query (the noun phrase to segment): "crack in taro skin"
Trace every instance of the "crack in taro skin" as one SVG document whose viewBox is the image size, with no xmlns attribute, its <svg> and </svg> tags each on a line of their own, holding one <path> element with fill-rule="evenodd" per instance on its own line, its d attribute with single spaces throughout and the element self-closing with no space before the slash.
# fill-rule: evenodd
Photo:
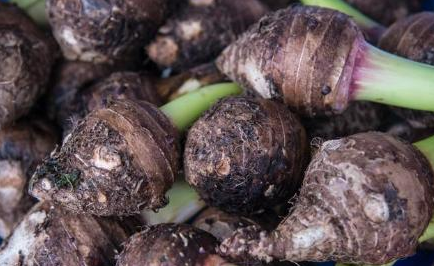
<svg viewBox="0 0 434 266">
<path fill-rule="evenodd" d="M 195 266 L 195 265 L 214 266 L 225 265 L 225 260 L 216 255 L 217 240 L 210 234 L 187 224 L 158 224 L 160 225 L 150 226 L 141 232 L 134 235 L 125 243 L 125 247 L 117 262 L 117 266 L 155 265 L 176 266 L 180 265 Z"/>
<path fill-rule="evenodd" d="M 258 226 L 240 230 L 223 242 L 221 249 L 223 253 L 235 257 L 251 256 L 269 261 L 273 259 L 296 261 L 326 261 L 331 260 L 361 264 L 383 264 L 415 253 L 419 238 L 428 224 L 433 214 L 433 199 L 434 195 L 433 176 L 429 163 L 423 155 L 412 145 L 403 143 L 386 134 L 372 132 L 357 134 L 346 138 L 325 142 L 314 157 L 306 173 L 304 183 L 297 202 L 291 214 L 271 233 L 261 232 Z"/>
<path fill-rule="evenodd" d="M 152 104 L 145 102 L 136 103 L 128 100 L 117 100 L 109 103 L 106 107 L 93 111 L 75 127 L 70 135 L 66 137 L 61 148 L 52 153 L 51 157 L 39 166 L 31 180 L 30 189 L 31 194 L 40 199 L 51 200 L 77 212 L 82 212 L 105 216 L 112 215 L 127 215 L 140 212 L 143 208 L 156 209 L 166 205 L 165 193 L 172 185 L 179 168 L 179 140 L 177 130 L 165 114 Z"/>
<path fill-rule="evenodd" d="M 237 41 L 226 48 L 217 60 L 217 66 L 225 74 L 245 88 L 253 91 L 265 98 L 282 98 L 293 110 L 306 116 L 327 115 L 344 112 L 350 99 L 349 88 L 353 68 L 360 44 L 364 42 L 363 35 L 359 28 L 348 16 L 332 10 L 303 6 L 293 6 L 273 13 L 263 18 L 240 37 Z"/>
<path fill-rule="evenodd" d="M 217 103 L 196 122 L 189 132 L 184 153 L 184 168 L 186 179 L 198 192 L 208 205 L 214 206 L 231 213 L 242 213 L 247 215 L 260 210 L 269 209 L 279 203 L 288 199 L 296 193 L 299 187 L 307 156 L 307 146 L 305 132 L 297 118 L 282 104 L 265 99 L 255 99 L 243 97 L 229 97 Z"/>
<path fill-rule="evenodd" d="M 34 206 L 19 224 L 14 231 L 10 238 L 6 239 L 4 244 L 0 249 L 0 265 L 9 266 L 19 265 L 34 266 L 45 265 L 49 266 L 66 265 L 90 265 L 107 266 L 114 265 L 115 261 L 115 257 L 121 249 L 121 244 L 128 239 L 129 233 L 117 220 L 110 218 L 102 218 L 89 215 L 79 214 L 75 214 L 59 207 L 60 206 L 54 206 L 47 202 L 41 202 Z"/>
</svg>

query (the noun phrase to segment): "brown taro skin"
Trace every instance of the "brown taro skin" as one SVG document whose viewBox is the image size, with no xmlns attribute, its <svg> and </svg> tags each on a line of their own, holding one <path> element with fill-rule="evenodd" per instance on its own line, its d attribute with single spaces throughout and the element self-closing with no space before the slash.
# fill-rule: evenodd
<svg viewBox="0 0 434 266">
<path fill-rule="evenodd" d="M 298 120 L 284 105 L 265 99 L 257 99 L 241 97 L 229 97 L 217 103 L 198 120 L 189 131 L 185 147 L 184 158 L 184 169 L 186 180 L 200 195 L 208 205 L 219 208 L 230 213 L 250 214 L 253 212 L 271 208 L 277 204 L 284 202 L 296 193 L 300 184 L 307 148 L 305 132 Z"/>
<path fill-rule="evenodd" d="M 134 102 L 126 100 L 111 101 L 106 107 L 93 111 L 82 120 L 64 140 L 62 146 L 54 152 L 37 169 L 30 182 L 30 193 L 38 199 L 51 200 L 76 212 L 107 216 L 113 215 L 122 216 L 138 213 L 144 209 L 157 209 L 163 207 L 166 203 L 165 193 L 172 185 L 179 168 L 179 139 L 176 129 L 169 119 L 156 106 L 146 102 Z"/>
<path fill-rule="evenodd" d="M 415 253 L 419 238 L 427 226 L 433 214 L 433 198 L 434 194 L 433 175 L 429 162 L 414 146 L 400 141 L 384 133 L 370 132 L 353 135 L 345 138 L 324 142 L 308 167 L 299 197 L 291 214 L 285 218 L 275 231 L 270 233 L 262 232 L 256 227 L 240 230 L 224 242 L 221 248 L 224 253 L 233 256 L 252 256 L 266 260 L 272 259 L 322 261 L 334 260 L 348 263 L 381 265 Z"/>
<path fill-rule="evenodd" d="M 355 23 L 347 15 L 328 9 L 309 6 L 295 6 L 280 10 L 262 18 L 236 41 L 224 50 L 217 60 L 217 66 L 223 73 L 246 89 L 251 90 L 265 98 L 280 98 L 296 112 L 305 116 L 328 115 L 341 113 L 346 109 L 349 99 L 349 85 L 352 68 L 358 48 L 364 42 L 362 33 Z"/>
<path fill-rule="evenodd" d="M 0 249 L 0 265 L 5 266 L 14 266 L 18 265 L 35 266 L 81 265 L 96 266 L 111 266 L 115 264 L 115 257 L 122 249 L 121 245 L 130 235 L 117 220 L 109 218 L 100 218 L 89 215 L 75 214 L 58 206 L 54 206 L 47 202 L 42 202 L 34 206 L 19 224 L 14 231 L 12 235 L 8 238 Z"/>
<path fill-rule="evenodd" d="M 55 147 L 57 139 L 56 131 L 48 122 L 40 118 L 32 117 L 19 120 L 13 126 L 9 126 L 0 131 L 0 238 L 6 238 L 15 226 L 22 218 L 35 202 L 27 192 L 28 182 L 37 164 L 43 161 L 44 157 L 48 155 Z"/>
<path fill-rule="evenodd" d="M 54 35 L 62 50 L 65 57 L 70 60 L 77 60 L 98 63 L 136 62 L 142 59 L 142 50 L 143 44 L 149 42 L 154 36 L 160 24 L 164 21 L 167 11 L 167 0 L 110 0 L 106 1 L 100 0 L 47 0 L 46 5 L 49 22 L 53 30 Z"/>
<path fill-rule="evenodd" d="M 116 266 L 135 266 L 139 265 L 146 266 L 156 265 L 167 266 L 177 266 L 181 265 L 190 266 L 222 266 L 227 265 L 224 259 L 215 254 L 218 243 L 212 235 L 205 232 L 190 225 L 182 224 L 160 224 L 146 228 L 141 232 L 134 235 L 125 243 L 125 247 L 118 259 Z"/>
<path fill-rule="evenodd" d="M 247 29 L 247 27 L 261 18 L 269 10 L 257 0 L 245 0 L 241 1 L 223 0 L 187 0 L 159 30 L 156 38 L 146 49 L 150 58 L 162 68 L 171 68 L 176 71 L 182 71 L 195 66 L 212 61 L 227 45 L 236 40 L 237 36 Z"/>
<path fill-rule="evenodd" d="M 6 126 L 27 113 L 36 101 L 45 91 L 52 65 L 56 55 L 56 49 L 51 39 L 43 33 L 31 19 L 19 8 L 13 4 L 0 3 L 0 60 L 1 64 L 0 71 L 0 128 Z"/>
<path fill-rule="evenodd" d="M 349 3 L 361 11 L 361 12 L 375 20 L 387 26 L 393 23 L 398 20 L 402 19 L 408 16 L 412 13 L 417 12 L 421 10 L 421 0 L 344 0 Z"/>
</svg>

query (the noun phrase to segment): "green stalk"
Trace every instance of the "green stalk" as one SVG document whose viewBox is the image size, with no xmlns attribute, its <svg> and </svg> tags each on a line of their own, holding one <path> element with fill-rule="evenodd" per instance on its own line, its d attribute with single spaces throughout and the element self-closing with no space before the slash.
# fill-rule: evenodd
<svg viewBox="0 0 434 266">
<path fill-rule="evenodd" d="M 351 88 L 352 98 L 356 100 L 365 100 L 412 109 L 430 111 L 434 111 L 434 67 L 430 65 L 420 63 L 405 59 L 392 54 L 387 53 L 367 43 L 362 43 L 360 49 L 358 59 L 354 67 Z"/>
<path fill-rule="evenodd" d="M 47 18 L 45 10 L 45 0 L 12 0 L 9 2 L 17 4 L 20 8 L 24 9 L 26 12 L 38 25 L 43 26 L 47 26 L 48 24 Z"/>
<path fill-rule="evenodd" d="M 417 147 L 427 158 L 431 163 L 433 166 L 433 170 L 434 168 L 434 136 L 432 136 L 416 143 L 412 144 Z M 434 217 L 433 217 L 422 235 L 418 240 L 419 243 L 422 243 L 428 240 L 434 239 Z M 336 263 L 336 266 L 350 266 L 352 265 L 346 264 Z M 390 266 L 394 264 L 396 262 L 393 262 L 386 264 L 380 266 Z M 370 265 L 357 265 L 360 266 L 372 266 Z"/>
<path fill-rule="evenodd" d="M 222 83 L 204 87 L 196 91 L 191 92 L 168 103 L 160 108 L 166 115 L 172 119 L 172 121 L 180 131 L 184 131 L 200 117 L 203 112 L 207 110 L 218 100 L 227 96 L 240 94 L 242 90 L 239 86 L 234 83 Z"/>
<path fill-rule="evenodd" d="M 167 197 L 169 200 L 169 204 L 164 207 L 157 212 L 146 210 L 141 213 L 142 216 L 149 225 L 164 223 L 181 223 L 185 222 L 189 220 L 201 210 L 205 207 L 205 203 L 201 201 L 197 193 L 184 181 L 177 181 L 173 186 L 167 193 Z"/>
</svg>

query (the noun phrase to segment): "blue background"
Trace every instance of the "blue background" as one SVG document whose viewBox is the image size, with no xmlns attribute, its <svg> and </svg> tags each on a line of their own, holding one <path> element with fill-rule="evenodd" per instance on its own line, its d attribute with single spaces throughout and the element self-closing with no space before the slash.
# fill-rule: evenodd
<svg viewBox="0 0 434 266">
<path fill-rule="evenodd" d="M 419 253 L 414 256 L 410 258 L 398 262 L 393 266 L 431 266 L 434 262 L 434 252 L 424 251 L 420 251 Z M 424 2 L 424 6 L 425 10 L 434 10 L 434 0 L 427 0 Z M 334 262 L 330 262 L 328 263 L 317 263 L 317 266 L 334 266 Z M 0 2 L 8 2 L 8 0 L 0 0 Z M 2 242 L 1 238 L 0 240 L 0 244 Z"/>
</svg>

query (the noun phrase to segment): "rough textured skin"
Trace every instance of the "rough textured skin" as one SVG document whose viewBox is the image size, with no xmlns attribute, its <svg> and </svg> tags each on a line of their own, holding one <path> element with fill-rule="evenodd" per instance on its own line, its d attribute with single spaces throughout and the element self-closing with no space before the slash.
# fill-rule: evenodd
<svg viewBox="0 0 434 266">
<path fill-rule="evenodd" d="M 0 249 L 0 265 L 5 266 L 14 266 L 18 265 L 35 266 L 43 265 L 48 266 L 71 265 L 102 266 L 110 266 L 115 264 L 115 257 L 121 249 L 122 242 L 126 240 L 129 235 L 117 221 L 113 219 L 103 218 L 98 218 L 88 215 L 79 214 L 81 215 L 74 214 L 58 207 L 53 206 L 48 203 L 40 203 L 30 210 L 30 211 L 14 231 L 10 238 L 8 238 Z"/>
<path fill-rule="evenodd" d="M 429 163 L 422 154 L 411 145 L 403 143 L 386 134 L 373 132 L 357 134 L 346 138 L 325 142 L 313 159 L 307 171 L 298 201 L 290 215 L 271 233 L 261 232 L 256 226 L 240 230 L 222 244 L 221 248 L 224 253 L 233 256 L 252 256 L 266 260 L 275 259 L 321 261 L 331 260 L 352 263 L 379 265 L 414 254 L 419 238 L 428 224 L 433 214 L 433 198 L 434 194 L 433 175 Z"/>
<path fill-rule="evenodd" d="M 245 0 L 241 1 L 225 0 L 188 0 L 186 4 L 181 7 L 159 30 L 157 37 L 147 48 L 148 56 L 161 67 L 164 68 L 170 67 L 177 71 L 187 69 L 212 60 L 228 45 L 235 40 L 238 35 L 247 29 L 248 26 L 255 22 L 269 10 L 257 0 Z"/>
<path fill-rule="evenodd" d="M 301 121 L 306 129 L 309 140 L 318 137 L 327 140 L 343 137 L 354 134 L 364 132 L 375 130 L 378 130 L 383 123 L 386 116 L 387 109 L 382 105 L 369 102 L 352 102 L 345 111 L 341 114 L 329 117 L 323 117 L 307 118 Z"/>
<path fill-rule="evenodd" d="M 270 9 L 274 11 L 279 9 L 286 8 L 290 5 L 298 1 L 292 0 L 261 0 L 261 2 L 265 3 Z"/>
<path fill-rule="evenodd" d="M 162 224 L 149 227 L 143 231 L 132 236 L 127 242 L 124 249 L 117 262 L 117 266 L 135 266 L 139 265 L 146 266 L 152 266 L 156 265 L 167 266 L 177 266 L 181 265 L 190 266 L 221 266 L 225 265 L 225 261 L 215 254 L 218 243 L 212 235 L 188 225 L 182 224 Z"/>
<path fill-rule="evenodd" d="M 414 12 L 417 12 L 421 10 L 421 0 L 344 0 L 351 4 L 368 16 L 381 23 L 385 25 L 389 25 L 400 19 L 404 18 Z"/>
<path fill-rule="evenodd" d="M 179 150 L 179 141 L 177 131 L 166 116 L 155 106 L 146 102 L 137 103 L 125 100 L 116 100 L 109 103 L 106 107 L 93 111 L 81 121 L 65 139 L 62 147 L 54 152 L 37 170 L 32 178 L 30 185 L 30 193 L 39 199 L 52 200 L 74 211 L 106 216 L 113 215 L 121 216 L 136 213 L 145 208 L 150 209 L 156 209 L 166 205 L 165 193 L 172 185 L 178 170 Z"/>
<path fill-rule="evenodd" d="M 75 105 L 74 103 L 79 94 L 83 92 L 88 87 L 92 85 L 99 80 L 110 75 L 114 70 L 114 68 L 107 64 L 94 64 L 86 62 L 74 61 L 64 61 L 55 70 L 53 83 L 48 94 L 48 113 L 51 119 L 55 120 L 62 129 L 67 132 L 73 127 L 74 121 L 78 120 L 80 117 L 74 117 L 74 114 L 79 114 L 81 106 Z"/>
<path fill-rule="evenodd" d="M 299 188 L 307 150 L 305 131 L 295 116 L 283 105 L 269 100 L 238 97 L 231 97 L 218 102 L 198 120 L 190 130 L 187 138 L 184 155 L 184 168 L 186 180 L 193 186 L 208 205 L 218 207 L 227 212 L 248 214 L 264 209 L 270 208 L 294 195 Z"/>
<path fill-rule="evenodd" d="M 159 80 L 157 84 L 158 95 L 165 101 L 170 101 L 179 97 L 182 95 L 207 85 L 209 85 L 225 81 L 227 80 L 225 76 L 217 69 L 214 63 L 208 63 L 193 68 L 171 77 Z"/>
<path fill-rule="evenodd" d="M 27 192 L 27 182 L 38 163 L 42 162 L 45 156 L 49 154 L 54 148 L 56 144 L 57 137 L 55 129 L 43 120 L 36 118 L 25 120 L 21 120 L 14 125 L 6 128 L 0 131 L 0 238 L 5 238 L 10 234 L 13 228 L 22 218 L 35 202 Z"/>
<path fill-rule="evenodd" d="M 245 88 L 253 91 L 265 98 L 282 98 L 294 111 L 310 116 L 338 113 L 343 112 L 347 106 L 349 98 L 349 85 L 353 66 L 359 45 L 364 42 L 362 33 L 349 17 L 341 13 L 328 9 L 304 6 L 294 6 L 273 13 L 263 18 L 224 51 L 217 61 L 217 65 L 221 71 Z"/>
<path fill-rule="evenodd" d="M 380 48 L 387 51 L 409 59 L 415 61 L 427 64 L 434 65 L 434 38 L 431 37 L 434 33 L 434 13 L 430 12 L 423 12 L 400 20 L 393 24 L 384 34 L 379 44 Z M 426 128 L 434 128 L 434 112 L 429 112 L 417 111 L 408 109 L 396 108 L 391 109 L 399 116 L 403 118 L 413 127 L 417 129 Z"/>
<path fill-rule="evenodd" d="M 0 112 L 0 128 L 26 114 L 39 97 L 44 92 L 49 77 L 54 58 L 56 54 L 56 50 L 50 38 L 46 36 L 22 10 L 14 5 L 2 3 L 0 3 Z"/>
<path fill-rule="evenodd" d="M 46 4 L 49 19 L 54 35 L 62 49 L 64 56 L 70 60 L 113 63 L 118 62 L 136 62 L 143 58 L 141 54 L 141 48 L 143 44 L 150 41 L 154 36 L 159 26 L 165 18 L 167 10 L 167 0 L 161 0 L 67 0 L 48 0 Z"/>
</svg>

